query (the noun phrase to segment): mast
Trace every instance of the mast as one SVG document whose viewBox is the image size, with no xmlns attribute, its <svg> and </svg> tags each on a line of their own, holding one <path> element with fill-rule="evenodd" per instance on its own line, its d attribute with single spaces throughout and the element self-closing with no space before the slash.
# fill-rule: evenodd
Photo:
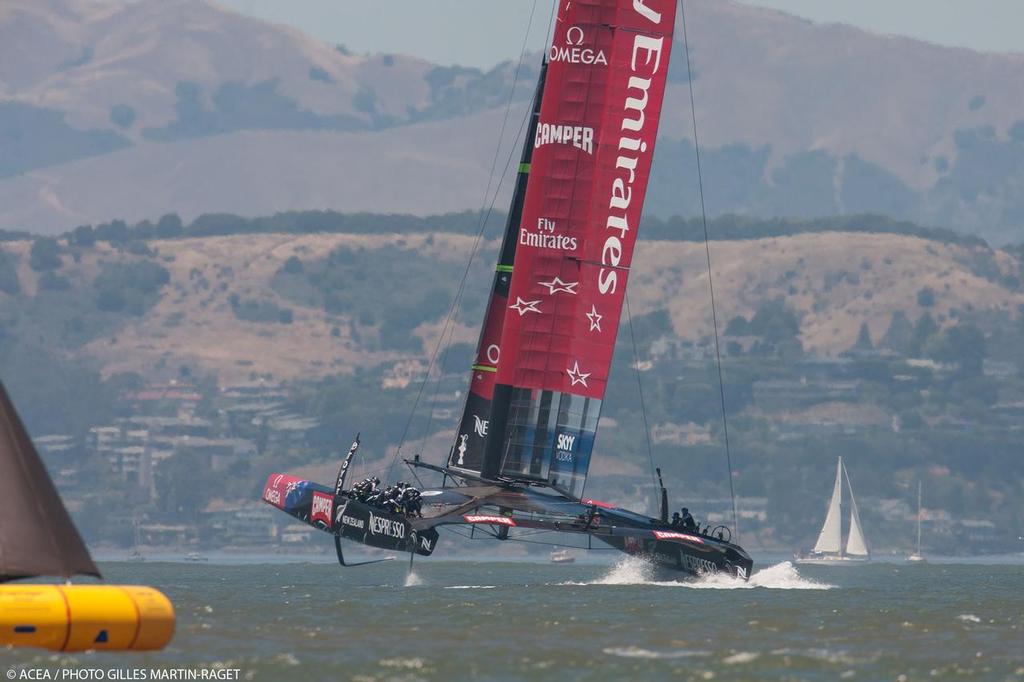
<svg viewBox="0 0 1024 682">
<path fill-rule="evenodd" d="M 530 164 L 548 65 L 546 58 L 542 64 L 531 107 L 531 112 L 523 144 L 518 171 L 486 313 L 478 341 L 476 355 L 471 371 L 467 395 L 455 442 L 449 455 L 448 466 L 469 471 L 482 472 L 484 445 L 489 428 L 495 392 L 495 377 L 500 354 L 500 339 L 508 302 L 508 295 L 518 239 L 519 227 L 530 174 Z M 504 406 L 497 411 L 502 414 L 508 409 Z"/>
<path fill-rule="evenodd" d="M 852 488 L 852 484 L 845 466 L 843 466 L 843 471 L 846 476 L 847 483 L 849 487 L 850 495 L 851 513 L 850 530 L 847 542 L 846 552 L 851 555 L 856 556 L 868 556 L 869 552 L 864 534 L 862 528 L 857 507 Z"/>
<path fill-rule="evenodd" d="M 842 549 L 841 509 L 842 501 L 842 460 L 840 456 L 837 463 L 836 477 L 825 520 L 813 550 L 817 553 L 841 553 Z"/>
<path fill-rule="evenodd" d="M 585 484 L 609 372 L 653 154 L 669 62 L 676 7 L 676 0 L 560 0 L 541 105 L 532 141 L 531 173 L 518 225 L 518 243 L 499 344 L 501 361 L 497 366 L 480 471 L 485 478 L 498 477 L 546 485 L 572 497 L 579 497 Z"/>
</svg>

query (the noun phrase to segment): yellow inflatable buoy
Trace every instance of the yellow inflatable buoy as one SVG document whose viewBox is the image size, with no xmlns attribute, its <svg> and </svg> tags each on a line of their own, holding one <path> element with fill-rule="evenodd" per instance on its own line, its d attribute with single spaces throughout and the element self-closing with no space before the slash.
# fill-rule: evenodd
<svg viewBox="0 0 1024 682">
<path fill-rule="evenodd" d="M 163 648 L 171 639 L 175 626 L 175 615 L 173 606 L 166 596 L 156 589 L 142 586 L 90 585 L 53 585 L 21 584 L 17 585 L 0 585 L 0 644 L 40 647 L 57 651 L 108 650 L 155 650 Z"/>
</svg>

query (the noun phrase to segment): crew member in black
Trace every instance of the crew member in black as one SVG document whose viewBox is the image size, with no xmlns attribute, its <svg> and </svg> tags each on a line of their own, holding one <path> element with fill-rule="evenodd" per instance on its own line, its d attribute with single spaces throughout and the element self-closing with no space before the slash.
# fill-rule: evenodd
<svg viewBox="0 0 1024 682">
<path fill-rule="evenodd" d="M 377 492 L 380 481 L 377 477 L 368 477 L 354 486 L 352 491 L 357 499 L 362 502 L 366 502 Z"/>
<path fill-rule="evenodd" d="M 681 523 L 682 528 L 687 531 L 694 532 L 698 530 L 698 527 L 693 516 L 690 514 L 689 509 L 685 507 L 681 509 L 682 514 Z"/>
<path fill-rule="evenodd" d="M 682 525 L 682 521 L 679 512 L 673 512 L 672 519 L 670 525 L 674 528 L 680 528 Z"/>
</svg>

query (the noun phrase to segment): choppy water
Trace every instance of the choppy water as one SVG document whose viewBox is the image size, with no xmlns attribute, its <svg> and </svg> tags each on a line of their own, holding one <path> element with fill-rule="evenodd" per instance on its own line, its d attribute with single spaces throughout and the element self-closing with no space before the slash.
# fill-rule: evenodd
<svg viewBox="0 0 1024 682">
<path fill-rule="evenodd" d="M 155 563 L 102 565 L 108 581 L 150 584 L 166 591 L 178 610 L 178 630 L 170 648 L 157 654 L 83 654 L 56 656 L 43 652 L 0 650 L 0 667 L 53 668 L 62 665 L 110 668 L 218 665 L 241 669 L 241 680 L 450 680 L 720 679 L 825 680 L 1024 679 L 1024 567 L 1017 565 L 904 565 L 875 563 L 861 566 L 795 567 L 785 561 L 759 569 L 747 584 L 717 577 L 688 584 L 649 580 L 642 564 L 627 561 L 616 565 L 421 561 L 411 577 L 399 561 L 344 571 L 331 564 L 228 565 Z"/>
</svg>

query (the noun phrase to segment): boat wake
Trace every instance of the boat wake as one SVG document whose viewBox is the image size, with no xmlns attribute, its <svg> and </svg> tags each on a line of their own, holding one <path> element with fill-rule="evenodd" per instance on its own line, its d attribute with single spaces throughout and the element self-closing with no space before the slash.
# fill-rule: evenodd
<svg viewBox="0 0 1024 682">
<path fill-rule="evenodd" d="M 644 560 L 633 557 L 627 557 L 616 564 L 604 575 L 592 581 L 561 583 L 571 585 L 645 585 L 679 587 L 694 589 L 752 589 L 756 588 L 800 590 L 824 590 L 833 589 L 833 585 L 812 580 L 800 575 L 791 562 L 785 561 L 754 572 L 748 582 L 722 574 L 708 575 L 695 580 L 673 581 L 664 581 L 656 579 L 656 567 Z"/>
<path fill-rule="evenodd" d="M 688 587 L 708 589 L 731 589 L 742 588 L 749 589 L 758 588 L 792 590 L 823 590 L 834 589 L 834 585 L 813 580 L 800 575 L 794 565 L 788 561 L 784 561 L 754 572 L 749 581 L 745 582 L 723 574 L 709 575 L 689 584 Z"/>
<path fill-rule="evenodd" d="M 410 587 L 419 586 L 423 585 L 423 579 L 414 571 L 409 571 L 406 576 L 404 584 L 404 587 Z"/>
</svg>

